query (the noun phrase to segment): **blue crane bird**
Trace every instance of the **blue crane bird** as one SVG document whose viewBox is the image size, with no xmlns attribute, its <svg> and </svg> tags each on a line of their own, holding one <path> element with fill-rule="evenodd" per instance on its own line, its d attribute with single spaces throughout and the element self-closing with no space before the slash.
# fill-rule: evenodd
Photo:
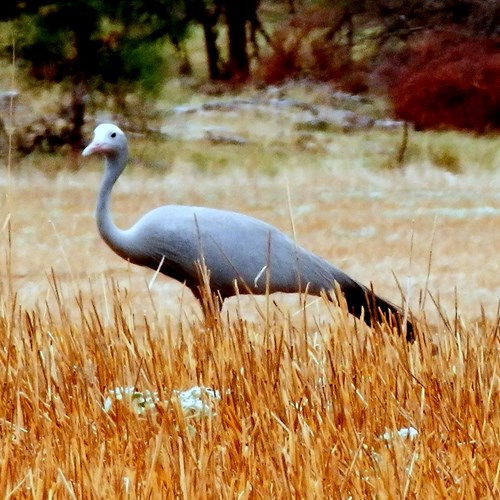
<svg viewBox="0 0 500 500">
<path fill-rule="evenodd" d="M 83 156 L 99 154 L 105 157 L 104 175 L 97 202 L 96 217 L 100 235 L 113 251 L 131 263 L 150 268 L 186 284 L 203 306 L 204 279 L 200 264 L 206 269 L 210 288 L 220 307 L 225 299 L 236 294 L 263 294 L 276 292 L 303 293 L 314 295 L 342 293 L 350 313 L 363 320 L 369 325 L 382 321 L 398 326 L 398 332 L 405 332 L 408 341 L 414 340 L 414 329 L 401 308 L 379 296 L 322 258 L 299 246 L 280 230 L 258 219 L 236 212 L 203 207 L 176 205 L 161 206 L 145 214 L 129 229 L 122 230 L 115 225 L 110 210 L 110 199 L 113 186 L 125 168 L 128 158 L 128 141 L 122 130 L 114 124 L 102 124 L 96 127 L 92 141 L 83 151 Z"/>
</svg>

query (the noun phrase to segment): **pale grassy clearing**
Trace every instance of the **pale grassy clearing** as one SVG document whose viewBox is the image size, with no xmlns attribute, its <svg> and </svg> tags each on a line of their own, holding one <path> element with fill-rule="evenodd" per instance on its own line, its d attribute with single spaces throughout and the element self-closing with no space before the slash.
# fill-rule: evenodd
<svg viewBox="0 0 500 500">
<path fill-rule="evenodd" d="M 305 132 L 296 126 L 296 114 L 244 110 L 238 113 L 168 114 L 164 127 L 184 133 L 169 140 L 131 137 L 131 164 L 116 187 L 113 205 L 117 223 L 124 228 L 149 209 L 164 203 L 198 204 L 238 210 L 264 219 L 291 233 L 294 225 L 296 241 L 320 254 L 396 303 L 401 301 L 400 286 L 422 329 L 418 341 L 411 347 L 382 327 L 373 332 L 321 298 L 303 302 L 299 297 L 233 298 L 224 308 L 222 317 L 203 323 L 198 305 L 181 285 L 159 276 L 148 290 L 154 272 L 127 265 L 101 242 L 94 224 L 94 204 L 101 177 L 100 161 L 87 161 L 77 173 L 61 169 L 65 159 L 39 155 L 16 161 L 1 179 L 1 332 L 0 371 L 4 390 L 0 406 L 0 492 L 4 497 L 109 498 L 349 498 L 378 497 L 387 498 L 496 498 L 500 492 L 499 317 L 500 180 L 497 137 L 473 137 L 457 133 L 411 134 L 406 167 L 394 169 L 401 131 Z M 184 413 L 174 393 L 198 385 L 220 391 L 211 416 Z M 141 392 L 158 391 L 159 404 L 139 416 L 128 403 L 115 401 L 107 413 L 102 407 L 110 389 L 132 386 Z M 215 126 L 249 140 L 244 146 L 216 144 L 189 134 Z M 394 438 L 392 433 L 411 426 L 418 431 L 414 439 Z"/>
<path fill-rule="evenodd" d="M 118 224 L 125 227 L 146 211 L 163 203 L 198 204 L 242 211 L 266 220 L 291 233 L 293 219 L 297 241 L 321 255 L 399 303 L 398 281 L 416 314 L 422 300 L 426 301 L 425 314 L 437 318 L 429 296 L 424 299 L 426 288 L 452 314 L 458 298 L 461 314 L 473 319 L 484 306 L 494 316 L 498 302 L 498 260 L 495 254 L 499 244 L 500 181 L 497 137 L 474 137 L 457 133 L 411 133 L 405 168 L 390 168 L 399 148 L 401 131 L 366 130 L 348 133 L 308 132 L 306 147 L 303 131 L 296 128 L 297 113 L 273 109 L 265 113 L 246 108 L 238 114 L 217 112 L 166 115 L 164 128 L 191 133 L 215 126 L 248 139 L 246 145 L 214 144 L 200 137 L 159 138 L 150 141 L 131 133 L 131 164 L 117 185 L 113 202 Z M 50 289 L 45 277 L 53 268 L 59 279 L 73 290 L 88 288 L 90 281 L 98 294 L 103 273 L 134 283 L 134 295 L 142 303 L 151 272 L 129 267 L 106 248 L 96 232 L 93 214 L 102 168 L 99 159 L 86 162 L 77 173 L 63 170 L 66 158 L 34 155 L 13 166 L 13 178 L 3 177 L 5 194 L 2 210 L 11 222 L 12 273 L 21 302 L 30 308 L 44 299 Z M 181 286 L 160 277 L 152 290 L 168 312 L 180 299 L 190 301 Z M 444 151 L 440 158 L 454 157 L 452 172 L 432 162 L 437 150 Z"/>
</svg>

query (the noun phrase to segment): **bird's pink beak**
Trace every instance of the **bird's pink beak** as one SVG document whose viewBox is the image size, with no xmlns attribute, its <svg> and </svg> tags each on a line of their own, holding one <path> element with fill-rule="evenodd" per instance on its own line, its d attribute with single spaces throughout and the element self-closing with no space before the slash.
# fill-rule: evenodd
<svg viewBox="0 0 500 500">
<path fill-rule="evenodd" d="M 91 142 L 82 152 L 82 156 L 88 156 L 98 151 L 97 144 L 94 144 L 94 142 Z"/>
<path fill-rule="evenodd" d="M 82 156 L 87 156 L 91 155 L 95 153 L 106 153 L 106 149 L 104 145 L 97 142 L 92 141 L 82 152 Z"/>
</svg>

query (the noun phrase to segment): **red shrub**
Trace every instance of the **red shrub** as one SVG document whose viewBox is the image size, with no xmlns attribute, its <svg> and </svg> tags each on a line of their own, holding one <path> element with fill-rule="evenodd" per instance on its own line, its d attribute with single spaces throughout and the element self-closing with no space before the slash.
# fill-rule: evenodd
<svg viewBox="0 0 500 500">
<path fill-rule="evenodd" d="M 392 87 L 389 91 L 397 117 L 414 123 L 417 129 L 444 127 L 473 130 L 481 132 L 492 129 L 500 129 L 500 39 L 468 39 L 452 34 L 438 34 L 434 33 L 422 39 L 418 46 L 412 47 L 407 55 L 400 59 L 407 61 L 397 73 Z"/>
<path fill-rule="evenodd" d="M 271 54 L 262 59 L 256 72 L 257 79 L 261 80 L 266 84 L 273 84 L 281 82 L 286 79 L 296 77 L 302 75 L 302 66 L 300 48 L 301 50 L 301 37 L 285 29 L 277 31 L 273 36 L 272 47 Z"/>
<path fill-rule="evenodd" d="M 341 88 L 349 92 L 359 93 L 367 90 L 366 76 L 367 72 L 365 67 L 361 62 L 353 61 L 352 48 L 347 42 L 343 26 L 346 24 L 341 10 L 314 7 L 292 17 L 278 29 L 273 35 L 271 44 L 272 52 L 261 60 L 255 77 L 266 84 L 272 84 L 280 82 L 288 78 L 308 77 L 323 81 L 333 82 Z"/>
</svg>

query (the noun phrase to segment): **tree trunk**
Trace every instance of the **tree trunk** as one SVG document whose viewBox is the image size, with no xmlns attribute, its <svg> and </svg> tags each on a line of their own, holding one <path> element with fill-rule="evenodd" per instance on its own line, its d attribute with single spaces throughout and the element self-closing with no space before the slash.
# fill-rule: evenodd
<svg viewBox="0 0 500 500">
<path fill-rule="evenodd" d="M 70 114 L 71 112 L 71 127 L 69 135 L 69 141 L 71 149 L 71 164 L 74 169 L 78 168 L 80 161 L 80 157 L 81 151 L 84 145 L 83 134 L 83 127 L 85 119 L 85 99 L 87 92 L 85 82 L 81 79 L 75 79 L 72 90 L 71 105 Z"/>
<path fill-rule="evenodd" d="M 229 54 L 228 68 L 231 78 L 237 81 L 245 81 L 249 76 L 249 59 L 247 49 L 246 25 L 248 18 L 248 10 L 255 2 L 245 2 L 245 6 L 238 2 L 234 2 L 234 0 L 225 0 L 225 15 L 228 32 Z"/>
<path fill-rule="evenodd" d="M 83 9 L 81 13 L 75 12 L 75 16 L 81 15 L 81 23 L 77 22 L 73 27 L 75 56 L 72 62 L 73 66 L 72 71 L 73 76 L 72 83 L 72 90 L 70 114 L 71 123 L 71 127 L 69 135 L 69 142 L 71 149 L 71 162 L 74 169 L 79 167 L 81 155 L 81 150 L 84 144 L 83 135 L 83 127 L 85 120 L 86 99 L 88 91 L 88 86 L 87 75 L 91 74 L 90 69 L 94 63 L 95 53 L 95 47 L 92 38 L 92 32 L 91 27 L 97 24 L 96 15 L 92 9 Z"/>
<path fill-rule="evenodd" d="M 219 51 L 217 45 L 217 33 L 214 21 L 208 16 L 203 19 L 202 23 L 204 32 L 205 44 L 210 80 L 217 80 L 221 79 L 221 74 L 219 60 Z"/>
</svg>

